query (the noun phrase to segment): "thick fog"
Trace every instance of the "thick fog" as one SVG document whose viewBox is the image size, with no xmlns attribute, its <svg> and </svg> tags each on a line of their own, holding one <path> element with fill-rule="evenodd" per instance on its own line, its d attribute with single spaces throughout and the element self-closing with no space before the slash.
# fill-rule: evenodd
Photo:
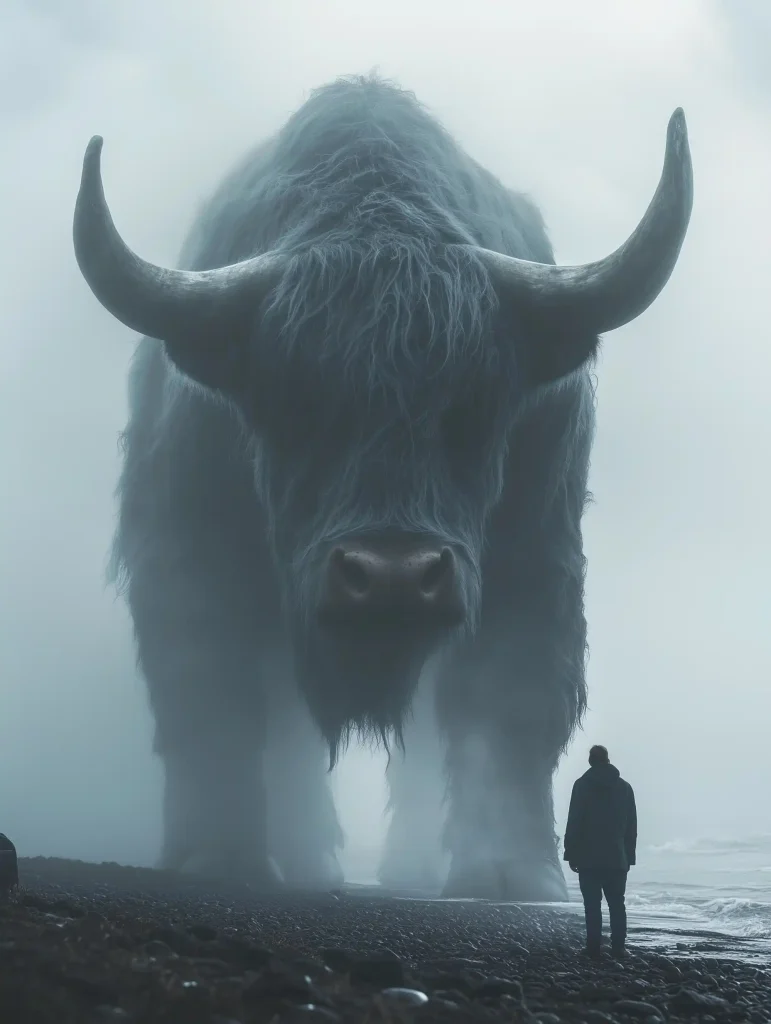
<svg viewBox="0 0 771 1024">
<path fill-rule="evenodd" d="M 771 831 L 769 804 L 771 699 L 770 386 L 771 28 L 767 1 L 653 0 L 633 5 L 604 0 L 533 3 L 325 0 L 131 0 L 5 0 L 0 17 L 0 452 L 0 825 L 22 852 L 152 863 L 160 842 L 160 767 L 151 754 L 151 724 L 125 609 L 103 582 L 113 522 L 119 434 L 126 413 L 125 374 L 135 339 L 100 308 L 77 271 L 69 233 L 83 150 L 92 133 L 103 134 L 105 186 L 117 225 L 130 245 L 152 261 L 171 265 L 199 203 L 243 150 L 279 126 L 313 89 L 338 75 L 377 69 L 417 93 L 471 153 L 509 185 L 529 192 L 543 208 L 560 263 L 583 262 L 604 256 L 624 240 L 642 215 L 659 179 L 668 117 L 681 104 L 687 113 L 695 173 L 695 210 L 679 264 L 662 296 L 637 322 L 606 337 L 599 367 L 598 429 L 590 483 L 596 499 L 587 516 L 590 713 L 556 779 L 558 831 L 562 833 L 569 790 L 592 742 L 603 742 L 637 791 L 642 845 L 677 837 Z M 351 846 L 374 846 L 384 830 L 383 756 L 354 750 L 337 771 L 336 788 Z"/>
</svg>

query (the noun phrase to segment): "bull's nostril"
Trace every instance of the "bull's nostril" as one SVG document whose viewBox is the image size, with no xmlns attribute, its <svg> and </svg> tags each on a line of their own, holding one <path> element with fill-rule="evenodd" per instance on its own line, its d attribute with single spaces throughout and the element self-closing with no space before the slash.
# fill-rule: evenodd
<svg viewBox="0 0 771 1024">
<path fill-rule="evenodd" d="M 423 596 L 433 598 L 444 583 L 452 568 L 452 555 L 448 548 L 444 548 L 440 556 L 430 564 L 423 574 L 420 584 L 420 589 Z"/>
<path fill-rule="evenodd" d="M 341 580 L 347 590 L 356 597 L 362 597 L 369 591 L 371 582 L 369 573 L 360 563 L 356 556 L 341 551 L 336 559 L 338 572 Z"/>
</svg>

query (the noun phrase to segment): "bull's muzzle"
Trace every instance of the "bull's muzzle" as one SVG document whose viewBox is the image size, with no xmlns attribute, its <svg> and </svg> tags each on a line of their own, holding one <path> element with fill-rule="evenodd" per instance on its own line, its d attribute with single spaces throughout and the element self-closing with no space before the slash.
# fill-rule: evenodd
<svg viewBox="0 0 771 1024">
<path fill-rule="evenodd" d="M 424 540 L 398 537 L 386 539 L 356 538 L 338 544 L 329 552 L 324 568 L 319 614 L 322 625 L 339 625 L 367 622 L 401 622 L 417 627 L 450 628 L 461 623 L 465 616 L 456 557 L 449 546 Z"/>
</svg>

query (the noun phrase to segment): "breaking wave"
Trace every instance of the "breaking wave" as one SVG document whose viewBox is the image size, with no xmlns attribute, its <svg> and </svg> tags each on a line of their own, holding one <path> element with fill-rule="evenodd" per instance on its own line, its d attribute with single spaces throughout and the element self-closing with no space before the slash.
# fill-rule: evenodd
<svg viewBox="0 0 771 1024">
<path fill-rule="evenodd" d="M 650 851 L 657 854 L 707 855 L 731 855 L 741 853 L 767 853 L 771 857 L 771 833 L 763 833 L 754 836 L 739 838 L 725 838 L 705 837 L 689 839 L 677 839 L 649 847 Z M 771 870 L 771 859 L 768 866 L 761 870 Z"/>
<path fill-rule="evenodd" d="M 740 938 L 771 938 L 771 902 L 763 902 L 741 897 L 701 898 L 697 897 L 684 899 L 680 894 L 674 896 L 670 893 L 641 894 L 632 892 L 627 895 L 627 905 L 631 920 L 654 927 L 686 929 L 690 931 L 716 932 L 728 936 Z"/>
</svg>

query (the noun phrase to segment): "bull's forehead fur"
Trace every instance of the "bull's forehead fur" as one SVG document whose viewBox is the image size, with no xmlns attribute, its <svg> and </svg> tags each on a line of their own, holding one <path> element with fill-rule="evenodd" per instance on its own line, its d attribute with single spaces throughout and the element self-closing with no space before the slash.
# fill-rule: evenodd
<svg viewBox="0 0 771 1024">
<path fill-rule="evenodd" d="M 473 361 L 486 340 L 485 355 L 491 355 L 490 326 L 497 302 L 486 271 L 470 251 L 449 246 L 453 243 L 474 243 L 525 259 L 554 262 L 539 213 L 526 198 L 514 194 L 468 156 L 412 94 L 373 77 L 344 79 L 315 91 L 274 138 L 253 150 L 224 182 L 201 215 L 183 253 L 183 265 L 198 269 L 222 266 L 276 248 L 286 255 L 286 268 L 256 322 L 252 344 L 268 345 L 276 370 L 291 362 L 297 388 L 303 363 L 314 376 L 326 370 L 339 387 L 343 372 L 358 390 L 387 385 L 396 394 L 414 382 L 433 378 L 440 369 Z"/>
</svg>

